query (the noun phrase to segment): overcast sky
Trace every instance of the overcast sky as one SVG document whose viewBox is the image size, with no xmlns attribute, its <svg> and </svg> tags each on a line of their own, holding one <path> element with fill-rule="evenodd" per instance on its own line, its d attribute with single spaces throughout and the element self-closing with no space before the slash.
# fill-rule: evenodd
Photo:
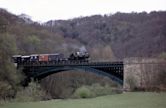
<svg viewBox="0 0 166 108">
<path fill-rule="evenodd" d="M 118 11 L 121 12 L 140 12 L 144 11 L 149 12 L 155 10 L 157 11 L 162 10 L 166 10 L 166 0 L 0 0 L 0 8 L 4 8 L 8 10 L 8 11 L 18 15 L 19 14 L 24 13 L 30 16 L 33 20 L 42 22 L 47 21 L 53 19 L 69 19 L 82 16 L 87 16 L 97 14 L 105 14 L 114 13 Z"/>
</svg>

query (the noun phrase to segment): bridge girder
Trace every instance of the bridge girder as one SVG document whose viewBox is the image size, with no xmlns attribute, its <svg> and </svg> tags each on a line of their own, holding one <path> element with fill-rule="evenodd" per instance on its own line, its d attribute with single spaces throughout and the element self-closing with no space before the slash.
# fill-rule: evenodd
<svg viewBox="0 0 166 108">
<path fill-rule="evenodd" d="M 120 79 L 120 78 L 113 75 L 109 74 L 108 73 L 101 70 L 96 69 L 94 68 L 88 67 L 84 66 L 86 67 L 82 66 L 81 67 L 79 66 L 73 67 L 67 66 L 69 67 L 60 67 L 56 68 L 58 67 L 52 68 L 47 69 L 49 70 L 45 70 L 37 74 L 33 74 L 35 75 L 32 77 L 39 79 L 41 79 L 49 75 L 60 72 L 64 71 L 73 70 L 82 70 L 79 72 L 89 72 L 97 74 L 97 75 L 111 78 L 112 80 L 117 82 L 122 85 L 123 83 L 123 79 Z"/>
<path fill-rule="evenodd" d="M 31 78 L 41 79 L 49 75 L 60 72 L 64 71 L 73 70 L 83 70 L 80 72 L 89 72 L 94 73 L 101 76 L 105 76 L 110 78 L 114 81 L 115 81 L 121 85 L 123 85 L 123 63 L 113 64 L 109 64 L 103 65 L 103 62 L 102 64 L 88 65 L 84 64 L 86 65 L 55 65 L 57 66 L 53 65 L 41 65 L 43 66 L 39 65 L 22 65 L 24 73 L 25 73 L 27 77 L 33 77 Z"/>
</svg>

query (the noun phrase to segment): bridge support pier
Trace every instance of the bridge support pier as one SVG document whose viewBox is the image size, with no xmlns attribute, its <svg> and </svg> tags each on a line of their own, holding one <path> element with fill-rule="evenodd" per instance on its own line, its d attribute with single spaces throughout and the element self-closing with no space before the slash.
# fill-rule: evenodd
<svg viewBox="0 0 166 108">
<path fill-rule="evenodd" d="M 166 87 L 166 60 L 162 59 L 148 58 L 126 58 L 124 61 L 124 83 L 123 88 L 126 90 L 130 90 L 128 91 L 135 90 L 149 90 L 160 89 L 162 87 Z"/>
</svg>

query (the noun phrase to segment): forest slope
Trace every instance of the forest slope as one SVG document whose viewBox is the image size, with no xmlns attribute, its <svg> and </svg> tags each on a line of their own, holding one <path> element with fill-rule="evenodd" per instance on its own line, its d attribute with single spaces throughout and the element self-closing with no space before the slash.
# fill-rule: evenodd
<svg viewBox="0 0 166 108">
<path fill-rule="evenodd" d="M 76 39 L 85 45 L 94 47 L 96 46 L 112 44 L 111 45 L 114 53 L 117 58 L 134 57 L 154 57 L 160 54 L 161 53 L 166 51 L 166 12 L 163 11 L 159 12 L 154 12 L 148 13 L 144 12 L 140 13 L 118 13 L 111 15 L 104 15 L 106 16 L 97 15 L 86 17 L 77 18 L 69 20 L 62 20 L 48 21 L 45 25 L 50 28 L 53 32 L 60 33 L 62 36 Z"/>
</svg>

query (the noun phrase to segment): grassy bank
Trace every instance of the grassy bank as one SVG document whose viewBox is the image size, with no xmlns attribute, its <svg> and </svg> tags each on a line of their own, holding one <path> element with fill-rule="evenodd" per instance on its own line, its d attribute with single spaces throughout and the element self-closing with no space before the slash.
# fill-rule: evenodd
<svg viewBox="0 0 166 108">
<path fill-rule="evenodd" d="M 166 93 L 159 93 L 141 92 L 134 92 L 130 93 L 126 93 L 113 95 L 104 96 L 95 98 L 87 99 L 75 99 L 59 100 L 43 101 L 39 102 L 35 102 L 17 103 L 10 103 L 2 104 L 0 107 L 1 108 L 166 108 Z"/>
</svg>

